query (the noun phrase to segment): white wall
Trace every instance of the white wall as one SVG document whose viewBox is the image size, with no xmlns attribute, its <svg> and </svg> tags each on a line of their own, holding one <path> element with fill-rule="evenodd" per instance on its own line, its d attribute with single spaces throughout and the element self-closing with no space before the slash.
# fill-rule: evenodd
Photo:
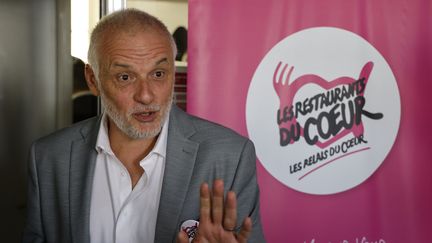
<svg viewBox="0 0 432 243">
<path fill-rule="evenodd" d="M 71 3 L 71 55 L 79 58 L 85 62 L 87 62 L 87 54 L 89 42 L 89 36 L 92 29 L 96 24 L 99 19 L 99 1 L 93 0 L 72 0 Z"/>
<path fill-rule="evenodd" d="M 87 54 L 89 42 L 89 34 L 99 19 L 99 1 L 93 0 L 73 0 L 71 3 L 71 55 L 79 58 L 85 62 L 87 62 Z M 161 0 L 128 0 L 126 4 L 128 8 L 136 8 L 147 12 L 159 18 L 167 27 L 172 34 L 178 26 L 183 26 L 187 28 L 188 24 L 188 4 L 186 0 L 167 1 Z"/>
<path fill-rule="evenodd" d="M 188 5 L 187 1 L 172 1 L 150 0 L 127 0 L 127 8 L 136 8 L 144 11 L 159 18 L 167 27 L 172 34 L 178 26 L 183 26 L 187 28 L 188 24 Z"/>
</svg>

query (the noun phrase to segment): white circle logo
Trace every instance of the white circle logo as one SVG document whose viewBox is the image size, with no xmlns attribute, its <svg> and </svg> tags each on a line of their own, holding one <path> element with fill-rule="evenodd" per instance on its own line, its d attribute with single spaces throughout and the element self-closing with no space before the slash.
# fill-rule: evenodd
<svg viewBox="0 0 432 243">
<path fill-rule="evenodd" d="M 303 30 L 286 37 L 272 48 L 257 67 L 249 88 L 246 106 L 246 119 L 249 136 L 255 144 L 258 158 L 267 171 L 283 184 L 298 191 L 311 194 L 332 194 L 348 190 L 362 183 L 376 171 L 391 149 L 396 137 L 400 120 L 400 99 L 397 84 L 391 69 L 383 57 L 373 46 L 360 36 L 342 29 L 329 27 L 318 27 Z"/>
</svg>

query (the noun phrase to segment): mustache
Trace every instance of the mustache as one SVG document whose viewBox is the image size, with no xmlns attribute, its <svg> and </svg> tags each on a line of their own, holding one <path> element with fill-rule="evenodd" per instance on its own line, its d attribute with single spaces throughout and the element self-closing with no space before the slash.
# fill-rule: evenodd
<svg viewBox="0 0 432 243">
<path fill-rule="evenodd" d="M 135 106 L 127 112 L 130 114 L 136 113 L 149 112 L 155 112 L 160 111 L 162 106 L 157 104 L 141 105 L 143 104 Z"/>
</svg>

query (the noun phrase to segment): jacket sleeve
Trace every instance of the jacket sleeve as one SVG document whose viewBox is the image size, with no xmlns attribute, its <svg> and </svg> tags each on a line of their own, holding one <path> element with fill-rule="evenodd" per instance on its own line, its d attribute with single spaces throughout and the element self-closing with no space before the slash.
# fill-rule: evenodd
<svg viewBox="0 0 432 243">
<path fill-rule="evenodd" d="M 260 214 L 259 189 L 257 182 L 256 171 L 256 157 L 253 143 L 249 140 L 247 140 L 242 151 L 231 190 L 235 191 L 237 195 L 238 215 L 237 225 L 240 226 L 246 217 L 250 216 L 252 220 L 253 226 L 251 234 L 247 242 L 260 243 L 265 242 L 261 224 Z"/>
<path fill-rule="evenodd" d="M 27 200 L 27 213 L 26 224 L 24 230 L 22 239 L 22 243 L 41 243 L 45 242 L 41 217 L 40 198 L 38 180 L 35 157 L 35 144 L 33 144 L 31 148 L 29 157 L 28 166 L 28 177 Z"/>
</svg>

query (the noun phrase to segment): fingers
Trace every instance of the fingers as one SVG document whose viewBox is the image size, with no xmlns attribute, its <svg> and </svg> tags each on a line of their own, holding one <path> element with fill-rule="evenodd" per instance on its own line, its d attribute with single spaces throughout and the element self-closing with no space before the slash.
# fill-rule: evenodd
<svg viewBox="0 0 432 243">
<path fill-rule="evenodd" d="M 236 233 L 237 213 L 237 201 L 235 192 L 229 190 L 226 195 L 226 199 L 224 202 L 224 184 L 222 179 L 216 179 L 213 183 L 211 192 L 207 183 L 203 183 L 200 188 L 200 222 L 195 240 L 193 241 L 206 242 L 233 242 L 246 243 L 252 231 L 252 221 L 250 217 L 245 219 L 241 227 L 240 232 Z M 183 231 L 177 235 L 177 242 L 180 243 L 188 242 L 187 236 Z"/>
<path fill-rule="evenodd" d="M 212 206 L 212 215 L 213 223 L 217 224 L 218 225 L 222 225 L 223 214 L 224 194 L 223 196 L 224 190 L 224 188 L 223 181 L 219 179 L 216 179 L 213 184 L 213 189 Z"/>
<path fill-rule="evenodd" d="M 237 236 L 237 239 L 239 243 L 246 242 L 249 237 L 252 230 L 252 221 L 250 217 L 247 217 L 244 221 L 242 225 L 241 229 Z"/>
<path fill-rule="evenodd" d="M 225 204 L 225 211 L 223 224 L 223 228 L 227 230 L 234 230 L 236 226 L 237 214 L 237 205 L 236 196 L 234 192 L 230 190 L 227 194 L 227 196 Z"/>
<path fill-rule="evenodd" d="M 189 240 L 187 234 L 182 230 L 178 233 L 176 242 L 179 243 L 189 243 Z"/>
<path fill-rule="evenodd" d="M 203 183 L 200 188 L 200 220 L 202 223 L 207 222 L 211 222 L 211 202 L 209 188 L 207 183 Z"/>
<path fill-rule="evenodd" d="M 228 192 L 227 199 L 224 210 L 224 184 L 222 179 L 216 179 L 213 183 L 212 194 L 207 183 L 203 183 L 200 188 L 200 222 L 210 222 L 221 226 L 223 222 L 225 227 L 230 227 L 226 229 L 232 229 L 235 227 L 236 215 L 236 200 L 234 192 Z M 224 211 L 226 211 L 225 214 L 225 220 L 224 217 Z M 225 221 L 227 221 L 227 225 L 225 225 Z"/>
</svg>

